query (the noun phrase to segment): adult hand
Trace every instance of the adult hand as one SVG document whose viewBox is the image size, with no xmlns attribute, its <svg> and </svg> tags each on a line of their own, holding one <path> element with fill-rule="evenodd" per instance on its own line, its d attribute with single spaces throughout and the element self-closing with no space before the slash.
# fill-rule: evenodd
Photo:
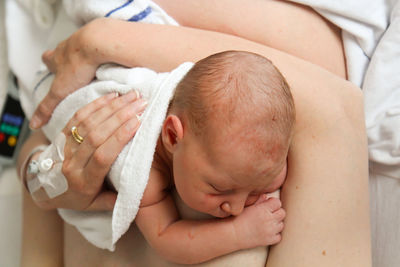
<svg viewBox="0 0 400 267">
<path fill-rule="evenodd" d="M 77 210 L 112 210 L 116 199 L 116 193 L 105 189 L 104 180 L 112 164 L 128 141 L 132 139 L 138 128 L 140 122 L 137 115 L 143 112 L 146 105 L 146 101 L 142 99 L 138 99 L 139 94 L 134 91 L 120 97 L 115 93 L 104 96 L 98 99 L 77 111 L 73 117 L 67 124 L 63 131 L 66 137 L 66 142 L 64 148 L 64 159 L 62 171 L 68 182 L 68 190 L 61 195 L 55 198 L 36 202 L 40 207 L 49 209 L 54 208 L 65 208 Z M 79 134 L 84 140 L 80 144 L 72 137 L 71 130 L 73 126 L 77 127 Z"/>
<path fill-rule="evenodd" d="M 56 49 L 46 51 L 42 56 L 43 61 L 51 72 L 55 74 L 54 80 L 48 94 L 44 98 L 35 111 L 30 123 L 30 127 L 34 129 L 39 128 L 48 122 L 56 106 L 68 95 L 78 89 L 88 84 L 95 76 L 96 70 L 100 64 L 99 60 L 93 52 L 97 50 L 90 40 L 90 36 L 86 33 L 88 32 L 87 26 L 84 26 L 64 41 L 59 44 Z"/>
</svg>

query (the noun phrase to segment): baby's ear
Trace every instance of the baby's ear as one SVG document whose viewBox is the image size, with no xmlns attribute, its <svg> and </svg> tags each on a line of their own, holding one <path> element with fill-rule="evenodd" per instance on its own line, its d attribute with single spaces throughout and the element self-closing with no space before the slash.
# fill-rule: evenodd
<svg viewBox="0 0 400 267">
<path fill-rule="evenodd" d="M 171 153 L 173 153 L 176 147 L 176 144 L 181 140 L 182 140 L 184 134 L 183 131 L 183 127 L 181 119 L 175 115 L 169 114 L 171 115 L 168 115 L 163 124 L 161 136 L 162 137 L 162 141 L 166 149 Z"/>
</svg>

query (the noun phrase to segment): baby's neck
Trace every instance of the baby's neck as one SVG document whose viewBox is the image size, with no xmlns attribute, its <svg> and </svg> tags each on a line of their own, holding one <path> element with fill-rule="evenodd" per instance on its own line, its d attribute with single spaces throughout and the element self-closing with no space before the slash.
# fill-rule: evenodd
<svg viewBox="0 0 400 267">
<path fill-rule="evenodd" d="M 152 167 L 154 167 L 162 171 L 170 179 L 172 179 L 173 175 L 172 153 L 171 155 L 171 153 L 167 151 L 161 139 L 162 138 L 159 138 L 156 145 Z"/>
</svg>

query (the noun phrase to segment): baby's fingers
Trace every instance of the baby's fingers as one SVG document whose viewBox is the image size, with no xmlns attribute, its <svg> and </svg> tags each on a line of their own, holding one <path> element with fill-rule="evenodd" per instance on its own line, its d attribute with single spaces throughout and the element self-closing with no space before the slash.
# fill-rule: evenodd
<svg viewBox="0 0 400 267">
<path fill-rule="evenodd" d="M 259 199 L 256 203 L 256 205 L 262 205 L 268 209 L 271 213 L 276 211 L 281 208 L 282 204 L 280 200 L 280 199 L 272 197 L 268 198 L 267 195 L 263 195 L 263 196 L 259 198 Z"/>
<path fill-rule="evenodd" d="M 273 213 L 276 219 L 280 221 L 284 220 L 284 219 L 286 215 L 286 213 L 284 209 L 281 208 L 279 209 Z"/>
</svg>

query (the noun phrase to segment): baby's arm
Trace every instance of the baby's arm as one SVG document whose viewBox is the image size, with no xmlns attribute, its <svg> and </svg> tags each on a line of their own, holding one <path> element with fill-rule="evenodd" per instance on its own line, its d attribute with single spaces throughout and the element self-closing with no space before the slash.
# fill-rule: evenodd
<svg viewBox="0 0 400 267">
<path fill-rule="evenodd" d="M 135 220 L 137 225 L 150 245 L 163 257 L 170 261 L 182 264 L 193 264 L 202 262 L 239 250 L 254 247 L 274 244 L 280 241 L 280 233 L 283 228 L 283 219 L 285 215 L 279 200 L 272 198 L 247 208 L 240 216 L 221 219 L 214 219 L 197 221 L 187 220 L 181 220 L 172 197 L 158 181 L 164 181 L 161 171 L 151 169 L 149 184 L 146 189 L 141 206 Z"/>
</svg>

